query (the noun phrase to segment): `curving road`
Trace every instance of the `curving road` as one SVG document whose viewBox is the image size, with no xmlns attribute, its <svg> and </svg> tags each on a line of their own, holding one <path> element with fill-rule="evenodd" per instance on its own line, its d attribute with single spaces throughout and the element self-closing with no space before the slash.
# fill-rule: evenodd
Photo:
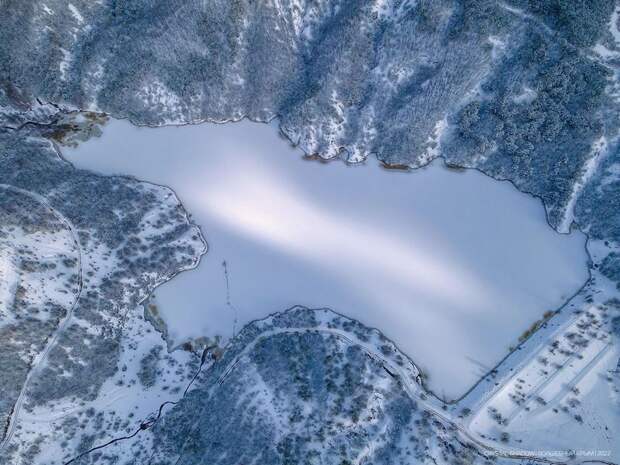
<svg viewBox="0 0 620 465">
<path fill-rule="evenodd" d="M 82 259 L 82 254 L 78 235 L 72 223 L 61 213 L 50 204 L 47 199 L 39 194 L 7 184 L 0 184 L 0 188 L 11 190 L 22 194 L 28 196 L 53 212 L 56 217 L 68 228 L 72 235 L 76 245 L 78 264 L 78 289 L 73 303 L 69 308 L 65 316 L 61 321 L 57 329 L 48 340 L 44 349 L 33 358 L 31 367 L 25 380 L 19 395 L 14 405 L 5 434 L 4 438 L 0 444 L 0 452 L 5 449 L 13 437 L 29 384 L 40 367 L 58 341 L 60 334 L 65 331 L 69 324 L 76 306 L 80 298 L 83 286 Z"/>
<path fill-rule="evenodd" d="M 464 426 L 454 419 L 435 402 L 429 401 L 429 397 L 417 380 L 412 380 L 411 374 L 398 365 L 383 356 L 380 350 L 370 344 L 366 344 L 360 341 L 353 340 L 347 332 L 331 328 L 292 328 L 288 329 L 280 329 L 268 331 L 259 335 L 249 344 L 232 360 L 218 379 L 216 384 L 209 394 L 209 397 L 215 388 L 220 387 L 241 359 L 253 349 L 259 341 L 283 333 L 303 333 L 308 332 L 332 334 L 351 345 L 355 345 L 361 348 L 367 355 L 380 362 L 392 372 L 398 375 L 408 396 L 422 406 L 443 423 L 452 427 L 458 432 L 463 443 L 473 445 L 479 450 L 486 452 L 490 455 L 517 460 L 532 460 L 539 463 L 560 464 L 565 464 L 567 460 L 553 460 L 528 453 L 519 449 L 509 448 L 503 448 L 495 442 L 483 440 L 472 433 Z M 615 465 L 611 462 L 586 460 L 578 463 L 598 462 Z M 194 427 L 186 437 L 191 437 Z M 179 461 L 182 456 L 182 448 L 181 450 Z"/>
<path fill-rule="evenodd" d="M 351 338 L 347 332 L 331 328 L 290 328 L 267 331 L 261 334 L 249 344 L 229 363 L 213 389 L 220 387 L 241 359 L 246 355 L 262 340 L 283 333 L 324 333 L 334 335 L 348 344 L 358 346 L 369 356 L 378 361 L 391 372 L 398 375 L 408 396 L 422 406 L 443 423 L 455 429 L 464 443 L 468 443 L 489 454 L 517 460 L 533 460 L 540 463 L 561 464 L 566 461 L 544 458 L 511 448 L 502 448 L 495 442 L 482 440 L 441 408 L 438 402 L 431 399 L 416 378 L 417 368 L 411 363 L 413 370 L 406 370 L 385 357 L 377 347 Z M 33 358 L 32 365 L 13 408 L 5 435 L 0 446 L 0 452 L 9 444 L 14 434 L 29 385 L 43 363 L 58 341 L 61 334 L 69 327 L 73 313 L 79 301 L 83 287 L 82 252 L 77 231 L 71 222 L 48 202 L 46 198 L 36 193 L 7 184 L 0 184 L 0 188 L 11 190 L 28 196 L 50 210 L 70 231 L 76 245 L 78 264 L 78 289 L 74 301 L 56 330 L 48 340 L 44 349 Z M 593 461 L 584 461 L 580 463 L 595 462 Z M 612 464 L 611 462 L 598 462 Z"/>
</svg>

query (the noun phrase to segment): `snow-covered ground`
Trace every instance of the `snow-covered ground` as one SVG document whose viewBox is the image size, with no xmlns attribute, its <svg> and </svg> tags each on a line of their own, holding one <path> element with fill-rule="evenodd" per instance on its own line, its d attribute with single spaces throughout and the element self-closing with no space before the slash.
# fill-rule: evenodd
<svg viewBox="0 0 620 465">
<path fill-rule="evenodd" d="M 125 329 L 118 372 L 104 384 L 95 400 L 86 402 L 68 399 L 23 413 L 20 417 L 20 435 L 25 438 L 47 437 L 45 452 L 46 463 L 65 463 L 76 456 L 77 452 L 107 444 L 115 439 L 131 436 L 140 428 L 141 424 L 153 421 L 162 405 L 163 412 L 181 397 L 199 368 L 197 357 L 185 351 L 177 351 L 167 354 L 161 337 L 140 314 L 142 306 L 134 310 L 128 325 Z M 83 422 L 77 434 L 71 435 L 71 439 L 83 447 L 67 448 L 65 443 L 68 426 L 77 419 Z M 148 449 L 149 435 L 136 433 L 134 437 L 123 440 L 121 445 L 129 449 L 134 442 L 140 443 L 142 449 Z M 150 370 L 149 377 L 143 378 L 142 373 L 146 369 Z M 118 445 L 112 445 L 111 452 L 118 452 Z"/>
<path fill-rule="evenodd" d="M 618 334 L 612 328 L 618 324 L 618 288 L 593 268 L 593 280 L 565 308 L 506 360 L 491 379 L 486 379 L 457 405 L 472 412 L 463 422 L 463 426 L 472 434 L 485 440 L 495 440 L 501 449 L 527 451 L 533 454 L 558 461 L 574 455 L 578 461 L 600 460 L 617 462 L 620 452 L 620 443 L 617 439 L 620 422 L 618 414 L 619 357 Z M 608 247 L 599 241 L 588 244 L 595 263 L 608 253 Z"/>
<path fill-rule="evenodd" d="M 66 463 L 81 452 L 143 429 L 142 425 L 152 422 L 164 402 L 173 402 L 181 397 L 198 369 L 200 357 L 181 350 L 167 355 L 163 338 L 143 316 L 142 302 L 157 284 L 168 280 L 176 273 L 196 266 L 204 247 L 197 228 L 187 224 L 187 216 L 170 189 L 144 184 L 134 188 L 151 201 L 142 201 L 138 194 L 134 200 L 143 215 L 138 227 L 122 229 L 131 249 L 122 242 L 115 247 L 78 227 L 70 218 L 54 206 L 55 197 L 0 183 L 0 225 L 0 278 L 8 283 L 0 287 L 0 338 L 6 346 L 2 359 L 5 370 L 0 398 L 0 418 L 6 426 L 0 446 L 0 463 L 23 464 L 41 463 L 52 464 Z M 134 181 L 122 180 L 115 188 L 124 190 L 124 200 L 130 199 Z M 121 203 L 115 212 L 120 224 L 131 209 Z M 159 264 L 140 274 L 139 262 Z M 46 444 L 43 453 L 32 444 Z M 112 279 L 115 287 L 112 292 L 106 292 Z M 95 318 L 87 310 L 96 306 Z M 111 308 L 110 293 L 116 306 Z M 93 184 L 98 181 L 87 175 Z"/>
<path fill-rule="evenodd" d="M 75 299 L 75 279 L 71 275 L 75 270 L 75 265 L 71 261 L 76 260 L 75 249 L 70 233 L 62 228 L 57 231 L 27 231 L 14 226 L 7 238 L 0 238 L 0 327 L 16 323 L 17 320 L 32 317 L 25 309 L 15 309 L 16 294 L 22 295 L 30 309 L 37 309 L 36 318 L 44 322 L 50 317 L 45 308 L 46 303 L 52 303 L 66 309 Z M 36 269 L 23 269 L 23 262 L 36 263 Z M 65 259 L 69 262 L 68 266 L 64 264 Z"/>
<path fill-rule="evenodd" d="M 548 227 L 541 202 L 519 192 L 507 182 L 497 182 L 475 171 L 456 172 L 445 169 L 437 162 L 424 169 L 408 173 L 383 170 L 370 159 L 366 165 L 348 166 L 340 162 L 325 164 L 303 160 L 300 153 L 278 137 L 273 127 L 245 121 L 233 124 L 157 128 L 137 128 L 124 121 L 110 121 L 100 139 L 92 139 L 74 149 L 64 148 L 64 155 L 76 165 L 108 174 L 127 174 L 172 187 L 202 229 L 210 249 L 197 270 L 180 275 L 156 290 L 156 300 L 174 343 L 202 335 L 230 337 L 249 321 L 297 304 L 313 307 L 328 307 L 383 331 L 430 376 L 429 387 L 448 398 L 460 395 L 505 354 L 523 332 L 545 312 L 561 305 L 587 278 L 583 234 L 559 235 Z"/>
</svg>

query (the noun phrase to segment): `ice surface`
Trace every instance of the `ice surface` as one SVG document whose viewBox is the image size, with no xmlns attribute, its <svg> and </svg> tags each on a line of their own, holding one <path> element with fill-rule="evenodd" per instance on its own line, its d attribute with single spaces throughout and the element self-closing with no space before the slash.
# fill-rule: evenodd
<svg viewBox="0 0 620 465">
<path fill-rule="evenodd" d="M 384 170 L 371 161 L 364 165 L 348 166 L 338 161 L 326 164 L 305 160 L 267 125 L 245 121 L 232 124 L 156 128 L 137 128 L 124 121 L 111 121 L 100 139 L 93 139 L 74 149 L 64 149 L 64 155 L 78 166 L 109 174 L 126 174 L 172 187 L 201 227 L 210 248 L 198 269 L 182 274 L 156 290 L 156 299 L 174 342 L 201 335 L 230 337 L 249 321 L 297 304 L 313 307 L 326 306 L 381 330 L 430 375 L 429 384 L 436 392 L 449 398 L 462 394 L 488 368 L 496 363 L 527 327 L 547 310 L 556 308 L 582 284 L 587 276 L 584 234 L 559 235 L 547 225 L 541 201 L 517 191 L 511 184 L 493 180 L 475 171 L 456 172 L 445 169 L 437 161 L 427 168 L 408 173 Z"/>
</svg>

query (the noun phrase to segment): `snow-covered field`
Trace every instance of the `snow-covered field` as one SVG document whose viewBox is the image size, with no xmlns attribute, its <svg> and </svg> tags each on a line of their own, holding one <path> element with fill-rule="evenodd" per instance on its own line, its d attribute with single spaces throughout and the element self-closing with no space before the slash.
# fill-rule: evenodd
<svg viewBox="0 0 620 465">
<path fill-rule="evenodd" d="M 157 128 L 137 128 L 124 121 L 110 121 L 100 139 L 92 139 L 74 149 L 63 149 L 64 155 L 78 166 L 109 174 L 128 174 L 173 188 L 202 229 L 210 248 L 198 269 L 180 275 L 156 290 L 156 300 L 174 343 L 202 335 L 230 337 L 249 321 L 297 304 L 313 307 L 328 307 L 380 329 L 430 375 L 429 387 L 449 398 L 459 396 L 516 343 L 519 335 L 545 312 L 561 305 L 587 278 L 583 234 L 559 235 L 548 227 L 540 201 L 520 193 L 508 182 L 497 182 L 475 171 L 456 172 L 445 169 L 437 162 L 424 169 L 408 173 L 380 169 L 373 159 L 360 166 L 302 160 L 301 154 L 278 137 L 274 127 L 245 121 L 233 124 Z"/>
</svg>

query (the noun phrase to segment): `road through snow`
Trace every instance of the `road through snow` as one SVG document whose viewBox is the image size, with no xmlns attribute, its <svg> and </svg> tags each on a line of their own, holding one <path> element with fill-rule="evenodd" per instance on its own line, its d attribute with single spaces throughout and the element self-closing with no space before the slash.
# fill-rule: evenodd
<svg viewBox="0 0 620 465">
<path fill-rule="evenodd" d="M 72 223 L 61 213 L 50 204 L 44 196 L 10 185 L 4 184 L 0 184 L 0 188 L 12 190 L 19 193 L 28 196 L 48 209 L 69 229 L 73 237 L 76 246 L 78 262 L 78 289 L 73 304 L 69 307 L 65 316 L 61 321 L 57 329 L 48 340 L 43 350 L 33 358 L 30 370 L 23 385 L 12 411 L 2 443 L 0 443 L 0 451 L 4 450 L 11 440 L 18 422 L 20 413 L 29 384 L 48 355 L 57 342 L 60 334 L 62 334 L 69 325 L 75 308 L 80 298 L 83 286 L 82 271 L 82 255 L 79 241 L 79 237 Z"/>
</svg>

